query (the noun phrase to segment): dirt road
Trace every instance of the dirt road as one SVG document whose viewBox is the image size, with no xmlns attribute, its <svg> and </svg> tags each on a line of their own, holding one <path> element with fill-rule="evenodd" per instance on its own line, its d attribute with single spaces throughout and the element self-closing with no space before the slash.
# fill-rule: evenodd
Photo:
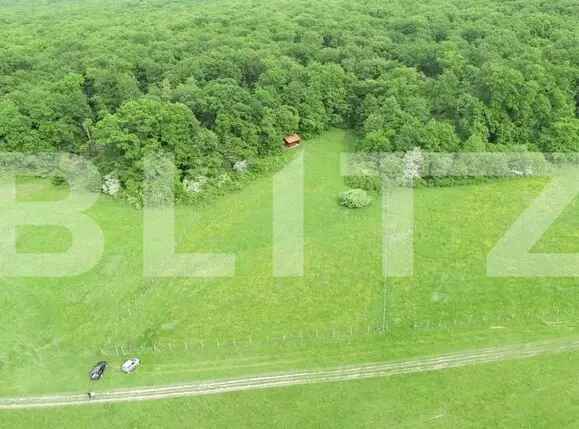
<svg viewBox="0 0 579 429">
<path fill-rule="evenodd" d="M 140 401 L 215 394 L 253 390 L 279 388 L 288 386 L 318 383 L 340 382 L 443 370 L 487 363 L 530 358 L 542 355 L 575 351 L 579 350 L 579 339 L 546 342 L 489 348 L 407 360 L 347 366 L 325 369 L 298 371 L 242 378 L 217 380 L 182 384 L 177 385 L 123 389 L 97 393 L 89 400 L 87 393 L 15 398 L 0 398 L 0 410 L 81 405 L 92 405 L 131 401 Z"/>
</svg>

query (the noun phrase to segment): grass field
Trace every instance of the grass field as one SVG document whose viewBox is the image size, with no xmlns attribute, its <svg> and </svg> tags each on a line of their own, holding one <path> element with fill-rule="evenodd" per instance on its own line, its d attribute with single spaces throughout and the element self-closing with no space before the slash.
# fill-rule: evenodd
<svg viewBox="0 0 579 429">
<path fill-rule="evenodd" d="M 66 279 L 0 279 L 0 324 L 0 396 L 94 390 L 167 383 L 345 363 L 357 363 L 576 334 L 578 282 L 572 279 L 489 279 L 485 273 L 486 256 L 504 232 L 541 191 L 547 179 L 535 178 L 449 188 L 428 188 L 416 190 L 415 277 L 383 280 L 381 261 L 381 222 L 380 203 L 356 212 L 338 206 L 337 194 L 346 188 L 339 169 L 340 152 L 350 150 L 351 136 L 337 129 L 301 147 L 305 157 L 305 277 L 276 279 L 272 274 L 272 178 L 265 177 L 202 208 L 177 208 L 178 252 L 228 252 L 237 254 L 236 276 L 229 279 L 145 279 L 142 274 L 142 213 L 118 201 L 103 198 L 88 212 L 105 231 L 106 253 L 96 269 L 84 275 Z M 552 387 L 566 381 L 555 372 L 540 372 L 549 362 L 538 359 L 530 362 L 495 365 L 486 368 L 453 370 L 446 374 L 411 376 L 396 379 L 288 389 L 277 392 L 226 395 L 222 397 L 106 407 L 6 414 L 12 428 L 21 423 L 62 421 L 61 427 L 73 427 L 75 420 L 118 416 L 124 427 L 138 427 L 139 415 L 187 410 L 176 424 L 198 419 L 200 427 L 228 427 L 232 419 L 241 417 L 264 428 L 269 417 L 286 401 L 298 401 L 279 416 L 278 422 L 333 424 L 336 413 L 343 416 L 343 427 L 373 427 L 392 420 L 414 427 L 438 427 L 427 419 L 443 412 L 443 395 L 451 401 L 440 427 L 500 427 L 494 420 L 468 421 L 478 414 L 461 409 L 463 403 L 479 404 L 485 413 L 506 412 L 505 398 L 533 407 L 534 396 L 524 392 L 524 374 L 529 371 Z M 579 206 L 576 200 L 535 248 L 536 252 L 578 252 Z M 65 249 L 71 237 L 52 228 L 22 228 L 17 245 L 21 251 L 57 251 Z M 100 358 L 117 365 L 134 354 L 145 362 L 137 373 L 127 378 L 114 369 L 97 385 L 89 387 L 87 371 Z M 21 180 L 18 191 L 20 199 L 57 199 L 64 191 L 39 180 Z M 568 356 L 552 360 L 562 372 L 572 374 Z M 329 398 L 322 414 L 311 420 L 319 397 Z M 549 401 L 569 399 L 553 387 Z M 501 380 L 512 376 L 512 384 L 488 384 L 487 379 Z M 548 408 L 538 408 L 535 424 L 544 423 L 540 414 Z M 512 423 L 525 422 L 523 415 L 512 415 Z M 367 404 L 359 405 L 359 396 L 369 397 Z M 345 413 L 356 403 L 357 413 Z"/>
<path fill-rule="evenodd" d="M 337 194 L 345 188 L 339 173 L 339 154 L 343 147 L 343 133 L 335 132 L 326 138 L 334 144 L 325 145 L 323 140 L 312 143 L 306 154 L 308 168 L 306 202 L 306 276 L 295 279 L 275 279 L 272 274 L 272 179 L 264 178 L 237 193 L 222 198 L 209 207 L 198 209 L 186 207 L 177 209 L 177 250 L 185 252 L 228 252 L 237 254 L 236 277 L 229 279 L 144 279 L 142 273 L 142 214 L 119 202 L 103 198 L 89 213 L 103 228 L 107 246 L 104 258 L 97 268 L 85 275 L 68 279 L 4 279 L 1 294 L 8 310 L 1 317 L 6 326 L 13 327 L 0 336 L 3 347 L 7 354 L 2 372 L 2 393 L 86 389 L 86 370 L 95 359 L 118 360 L 128 353 L 144 355 L 143 379 L 109 379 L 101 385 L 187 378 L 222 368 L 226 371 L 259 368 L 273 361 L 299 360 L 310 352 L 300 344 L 310 342 L 317 350 L 319 342 L 335 332 L 365 331 L 379 322 L 382 286 L 380 259 L 380 214 L 378 206 L 360 213 L 350 212 L 336 205 Z M 21 251 L 61 250 L 66 247 L 69 236 L 51 228 L 23 229 L 18 245 Z M 24 181 L 19 188 L 19 198 L 26 199 L 57 197 L 60 192 L 36 181 Z M 358 268 L 354 274 L 350 269 L 352 264 Z M 351 252 L 352 246 L 358 246 L 359 251 Z"/>
<path fill-rule="evenodd" d="M 579 410 L 576 397 L 579 393 L 578 364 L 576 357 L 570 354 L 524 361 L 510 362 L 393 378 L 295 387 L 273 390 L 237 393 L 197 398 L 189 398 L 126 404 L 12 412 L 2 412 L 2 427 L 19 429 L 32 427 L 109 428 L 189 428 L 193 426 L 203 428 L 255 428 L 288 427 L 318 428 L 323 427 L 348 428 L 374 428 L 378 427 L 415 428 L 570 428 L 575 427 Z"/>
</svg>

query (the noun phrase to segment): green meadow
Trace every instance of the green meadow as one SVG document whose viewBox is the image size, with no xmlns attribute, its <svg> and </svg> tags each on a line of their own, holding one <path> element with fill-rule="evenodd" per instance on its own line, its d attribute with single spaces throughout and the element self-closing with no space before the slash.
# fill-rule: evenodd
<svg viewBox="0 0 579 429">
<path fill-rule="evenodd" d="M 187 278 L 156 279 L 143 277 L 143 214 L 119 201 L 103 198 L 87 213 L 103 228 L 106 242 L 105 254 L 98 266 L 86 275 L 61 279 L 3 279 L 1 294 L 6 309 L 1 318 L 11 329 L 3 332 L 1 340 L 6 357 L 2 373 L 2 393 L 11 394 L 86 389 L 86 370 L 98 359 L 117 361 L 128 355 L 142 355 L 145 363 L 138 378 L 121 378 L 113 374 L 94 389 L 116 385 L 174 381 L 211 376 L 221 372 L 258 372 L 270 366 L 285 368 L 285 362 L 306 360 L 311 348 L 316 356 L 322 344 L 339 342 L 336 337 L 347 335 L 351 339 L 374 335 L 382 323 L 381 228 L 379 205 L 360 212 L 348 211 L 337 204 L 337 195 L 345 189 L 339 170 L 340 154 L 348 145 L 344 133 L 334 132 L 304 148 L 307 173 L 305 201 L 305 276 L 298 278 L 277 278 L 273 277 L 272 248 L 273 181 L 271 177 L 258 180 L 239 192 L 225 196 L 206 208 L 178 207 L 176 211 L 177 252 L 232 253 L 236 255 L 236 275 L 231 278 L 199 279 Z M 24 252 L 63 251 L 70 241 L 70 235 L 58 228 L 22 227 L 18 239 L 18 250 Z M 22 179 L 17 187 L 20 201 L 39 199 L 59 199 L 66 191 L 36 180 Z"/>
<path fill-rule="evenodd" d="M 123 202 L 103 197 L 87 212 L 103 229 L 106 241 L 105 254 L 96 268 L 81 276 L 57 279 L 1 278 L 0 395 L 7 396 L 106 390 L 118 387 L 163 384 L 295 369 L 368 362 L 575 335 L 579 286 L 576 280 L 544 278 L 533 279 L 493 278 L 486 277 L 486 257 L 497 241 L 547 184 L 547 178 L 530 178 L 444 188 L 418 188 L 415 193 L 415 275 L 408 278 L 382 278 L 382 219 L 379 195 L 368 209 L 351 210 L 338 206 L 338 194 L 347 188 L 340 174 L 340 154 L 352 150 L 353 137 L 337 129 L 306 143 L 291 155 L 305 155 L 305 276 L 294 278 L 276 278 L 272 273 L 272 177 L 264 177 L 203 207 L 177 207 L 176 215 L 177 252 L 236 253 L 236 274 L 230 278 L 143 278 L 143 214 Z M 305 408 L 308 397 L 330 397 L 327 413 L 361 392 L 370 394 L 369 407 L 376 404 L 387 385 L 386 404 L 408 399 L 407 415 L 421 428 L 420 403 L 435 415 L 439 393 L 423 392 L 426 396 L 414 405 L 407 393 L 398 398 L 394 392 L 435 389 L 437 381 L 451 386 L 455 380 L 472 379 L 472 383 L 501 397 L 496 387 L 485 386 L 485 371 L 500 380 L 502 371 L 538 371 L 539 360 L 528 363 L 502 364 L 483 369 L 452 370 L 447 374 L 419 375 L 381 381 L 368 381 L 337 385 L 283 389 L 278 392 L 225 395 L 219 398 L 180 400 L 150 404 L 34 412 L 27 414 L 6 414 L 11 419 L 21 416 L 23 422 L 58 416 L 73 428 L 72 416 L 100 416 L 104 413 L 118 414 L 129 427 L 135 427 L 139 413 L 169 412 L 183 406 L 189 418 L 216 419 L 224 428 L 237 411 L 258 425 L 266 413 L 297 394 Z M 533 250 L 543 252 L 578 252 L 578 205 L 576 199 Z M 71 237 L 59 228 L 19 228 L 18 249 L 23 252 L 58 252 L 67 248 Z M 19 201 L 60 199 L 67 191 L 39 179 L 21 178 L 18 183 Z M 97 360 L 107 360 L 113 365 L 101 382 L 89 384 L 87 372 Z M 117 368 L 125 357 L 140 356 L 144 365 L 131 376 L 121 375 Z M 474 389 L 465 399 L 455 398 L 452 406 L 459 412 L 460 401 L 481 401 Z M 254 400 L 264 408 L 244 407 L 244 402 Z"/>
<path fill-rule="evenodd" d="M 113 428 L 218 428 L 239 427 L 244 428 L 301 427 L 364 428 L 391 427 L 407 429 L 422 428 L 475 428 L 479 429 L 513 427 L 546 428 L 575 428 L 579 409 L 577 398 L 579 387 L 577 373 L 579 365 L 573 354 L 555 356 L 403 376 L 392 378 L 292 387 L 275 390 L 253 391 L 194 398 L 187 398 L 135 403 L 12 412 L 2 412 L 2 424 L 11 428 L 49 427 L 92 428 L 108 427 Z"/>
</svg>

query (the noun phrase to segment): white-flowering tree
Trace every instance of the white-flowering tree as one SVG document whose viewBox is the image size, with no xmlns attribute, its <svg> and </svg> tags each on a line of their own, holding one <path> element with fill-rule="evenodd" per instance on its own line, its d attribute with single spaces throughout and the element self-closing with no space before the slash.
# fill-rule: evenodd
<svg viewBox="0 0 579 429">
<path fill-rule="evenodd" d="M 183 184 L 185 190 L 189 193 L 198 193 L 202 192 L 204 185 L 208 182 L 208 178 L 205 176 L 199 176 L 193 179 L 189 178 L 184 179 Z"/>
<path fill-rule="evenodd" d="M 408 186 L 412 186 L 415 182 L 415 180 L 421 178 L 421 172 L 424 161 L 424 156 L 421 149 L 419 147 L 415 147 L 415 148 L 405 154 L 403 161 L 404 165 L 403 174 L 402 180 L 404 185 Z"/>
<path fill-rule="evenodd" d="M 117 196 L 121 189 L 121 184 L 119 179 L 112 173 L 111 173 L 104 176 L 102 185 L 101 189 L 104 194 L 112 196 Z"/>
<path fill-rule="evenodd" d="M 238 161 L 233 165 L 233 169 L 236 173 L 243 174 L 247 172 L 249 167 L 249 164 L 247 160 L 242 160 Z"/>
</svg>

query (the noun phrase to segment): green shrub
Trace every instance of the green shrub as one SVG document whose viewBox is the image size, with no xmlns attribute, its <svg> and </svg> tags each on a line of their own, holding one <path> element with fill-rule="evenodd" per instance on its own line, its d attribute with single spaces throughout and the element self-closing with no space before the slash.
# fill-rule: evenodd
<svg viewBox="0 0 579 429">
<path fill-rule="evenodd" d="M 348 176 L 344 179 L 347 185 L 357 189 L 362 189 L 367 191 L 378 192 L 382 192 L 382 178 L 375 176 Z"/>
<path fill-rule="evenodd" d="M 365 190 L 361 189 L 352 189 L 347 191 L 340 194 L 340 204 L 345 207 L 354 209 L 359 208 L 367 207 L 372 201 L 368 194 Z"/>
<path fill-rule="evenodd" d="M 68 183 L 65 177 L 61 175 L 52 175 L 50 179 L 51 183 L 55 186 L 63 186 L 67 184 Z"/>
</svg>

